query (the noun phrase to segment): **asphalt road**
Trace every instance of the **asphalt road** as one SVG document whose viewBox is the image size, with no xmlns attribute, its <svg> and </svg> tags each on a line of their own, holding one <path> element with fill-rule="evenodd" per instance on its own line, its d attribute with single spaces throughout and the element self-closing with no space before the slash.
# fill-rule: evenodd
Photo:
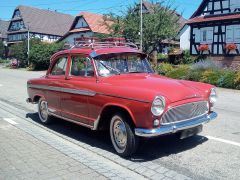
<svg viewBox="0 0 240 180">
<path fill-rule="evenodd" d="M 188 139 L 180 140 L 173 136 L 156 138 L 148 140 L 143 140 L 140 148 L 136 154 L 128 160 L 135 163 L 141 163 L 145 164 L 152 163 L 152 165 L 158 165 L 165 168 L 193 179 L 239 179 L 240 175 L 240 91 L 221 89 L 219 87 L 218 91 L 219 97 L 217 105 L 215 109 L 219 116 L 218 116 L 217 120 L 205 125 L 202 133 L 197 136 Z M 34 105 L 28 104 L 24 101 L 27 97 L 26 86 L 27 79 L 41 76 L 45 72 L 31 72 L 20 70 L 0 69 L 0 102 L 8 103 L 10 105 L 25 112 L 28 118 L 29 119 L 37 123 L 39 122 Z M 114 153 L 108 134 L 101 132 L 94 132 L 82 127 L 66 122 L 57 120 L 55 123 L 47 128 L 64 136 L 68 137 L 69 142 L 72 140 L 80 143 L 96 147 L 95 150 L 101 149 L 114 155 Z M 119 158 L 114 161 L 120 164 L 124 159 Z M 135 170 L 140 174 L 144 174 L 144 170 Z"/>
</svg>

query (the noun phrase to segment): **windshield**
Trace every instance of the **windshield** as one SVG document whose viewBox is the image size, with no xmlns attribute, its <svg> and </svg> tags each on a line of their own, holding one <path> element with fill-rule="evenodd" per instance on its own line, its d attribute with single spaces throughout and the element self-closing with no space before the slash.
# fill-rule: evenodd
<svg viewBox="0 0 240 180">
<path fill-rule="evenodd" d="M 118 74 L 137 73 L 152 73 L 154 72 L 150 64 L 146 58 L 141 54 L 129 54 L 123 53 L 125 54 L 114 54 L 102 55 L 98 57 L 95 58 L 98 74 L 101 76 L 109 76 Z"/>
</svg>

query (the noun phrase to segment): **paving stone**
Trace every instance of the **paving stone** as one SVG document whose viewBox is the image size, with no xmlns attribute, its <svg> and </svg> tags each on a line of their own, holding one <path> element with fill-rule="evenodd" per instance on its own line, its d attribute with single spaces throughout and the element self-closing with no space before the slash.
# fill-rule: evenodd
<svg viewBox="0 0 240 180">
<path fill-rule="evenodd" d="M 86 179 L 93 179 L 98 177 L 102 179 L 107 179 L 100 174 L 95 172 L 91 169 L 84 165 L 60 152 L 54 148 L 49 145 L 42 142 L 27 134 L 21 130 L 16 128 L 10 125 L 8 130 L 0 130 L 0 144 L 1 149 L 0 168 L 0 179 L 25 179 L 47 179 L 58 180 L 62 179 L 68 175 L 68 177 L 72 177 L 72 179 L 79 179 L 79 177 L 83 177 Z M 4 121 L 0 121 L 0 129 L 3 125 Z M 62 146 L 59 143 L 58 146 Z M 92 172 L 95 175 L 91 175 Z"/>
<path fill-rule="evenodd" d="M 162 174 L 156 174 L 152 176 L 151 175 L 151 179 L 156 180 L 161 180 L 166 177 Z"/>
<path fill-rule="evenodd" d="M 169 170 L 163 167 L 160 167 L 155 170 L 156 172 L 164 174 L 165 173 L 168 171 L 169 171 Z"/>
</svg>

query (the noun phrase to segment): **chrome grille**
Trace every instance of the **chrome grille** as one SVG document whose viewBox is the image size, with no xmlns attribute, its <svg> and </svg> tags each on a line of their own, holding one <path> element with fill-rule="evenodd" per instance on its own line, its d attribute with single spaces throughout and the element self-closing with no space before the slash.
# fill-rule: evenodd
<svg viewBox="0 0 240 180">
<path fill-rule="evenodd" d="M 200 102 L 195 102 L 189 103 L 171 108 L 162 116 L 161 123 L 162 125 L 167 124 L 188 120 L 193 118 L 198 117 L 205 114 L 209 111 L 208 102 L 206 101 L 198 101 Z"/>
</svg>

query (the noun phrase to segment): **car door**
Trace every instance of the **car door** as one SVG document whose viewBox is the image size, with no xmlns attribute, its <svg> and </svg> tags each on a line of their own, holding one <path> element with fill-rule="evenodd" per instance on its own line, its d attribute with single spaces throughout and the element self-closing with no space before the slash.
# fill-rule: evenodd
<svg viewBox="0 0 240 180">
<path fill-rule="evenodd" d="M 57 60 L 55 60 L 55 63 L 46 78 L 47 86 L 47 91 L 46 96 L 48 104 L 48 107 L 50 112 L 55 114 L 61 116 L 61 109 L 60 102 L 60 98 L 62 94 L 62 84 L 63 84 L 65 79 L 65 75 L 67 68 L 68 56 L 66 55 L 62 55 L 64 56 L 57 57 Z"/>
<path fill-rule="evenodd" d="M 61 101 L 62 115 L 67 118 L 82 123 L 83 125 L 87 125 L 92 121 L 89 117 L 88 100 L 89 97 L 93 97 L 96 93 L 92 91 L 92 87 L 97 84 L 96 83 L 96 78 L 94 74 L 93 65 L 90 59 L 89 59 L 83 55 L 71 55 L 69 66 L 70 66 L 69 73 L 66 77 L 66 79 L 64 83 L 65 93 L 61 97 Z"/>
</svg>

